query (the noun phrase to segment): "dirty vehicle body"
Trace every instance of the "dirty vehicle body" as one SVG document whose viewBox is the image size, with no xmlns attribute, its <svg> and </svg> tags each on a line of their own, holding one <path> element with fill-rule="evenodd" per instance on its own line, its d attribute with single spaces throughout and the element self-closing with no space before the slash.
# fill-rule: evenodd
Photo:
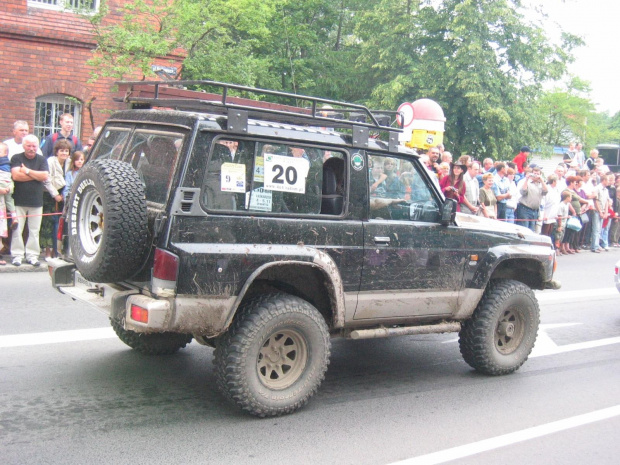
<svg viewBox="0 0 620 465">
<path fill-rule="evenodd" d="M 398 130 L 383 125 L 365 108 L 340 103 L 340 113 L 359 121 L 318 116 L 317 105 L 328 101 L 308 98 L 311 108 L 293 113 L 228 103 L 226 92 L 235 86 L 222 85 L 222 101 L 210 102 L 178 99 L 164 84 L 129 83 L 134 102 L 184 110 L 124 110 L 109 118 L 74 186 L 66 210 L 67 255 L 50 263 L 51 282 L 59 291 L 106 311 L 121 341 L 146 354 L 170 354 L 193 340 L 213 347 L 218 385 L 226 397 L 249 413 L 263 417 L 289 413 L 304 405 L 319 387 L 329 362 L 330 336 L 358 339 L 410 334 L 459 332 L 462 356 L 475 369 L 492 375 L 512 373 L 525 362 L 535 342 L 540 314 L 532 289 L 558 288 L 552 277 L 556 258 L 549 239 L 518 226 L 455 213 L 455 202 L 444 198 L 413 152 L 398 144 Z M 388 143 L 369 137 L 369 131 L 385 132 Z M 388 175 L 384 182 L 374 184 L 382 169 Z M 139 87 L 156 90 L 150 94 L 139 93 Z"/>
</svg>

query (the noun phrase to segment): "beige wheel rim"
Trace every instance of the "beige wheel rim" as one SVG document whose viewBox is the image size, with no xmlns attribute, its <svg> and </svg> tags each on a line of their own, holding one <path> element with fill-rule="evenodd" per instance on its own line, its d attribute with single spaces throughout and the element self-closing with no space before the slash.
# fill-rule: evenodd
<svg viewBox="0 0 620 465">
<path fill-rule="evenodd" d="M 259 352 L 257 360 L 257 369 L 259 378 L 262 384 L 270 389 L 279 390 L 286 389 L 296 382 L 302 375 L 306 366 L 308 355 L 308 349 L 306 341 L 300 333 L 294 330 L 288 329 L 274 332 L 266 339 Z"/>
</svg>

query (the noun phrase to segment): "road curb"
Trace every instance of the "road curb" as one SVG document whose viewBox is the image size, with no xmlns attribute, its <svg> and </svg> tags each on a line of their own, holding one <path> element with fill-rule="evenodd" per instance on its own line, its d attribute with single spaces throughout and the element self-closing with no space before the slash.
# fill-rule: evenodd
<svg viewBox="0 0 620 465">
<path fill-rule="evenodd" d="M 44 272 L 48 272 L 48 265 L 45 260 L 45 256 L 39 257 L 39 260 L 41 264 L 39 267 L 35 267 L 23 261 L 21 266 L 18 267 L 11 264 L 11 255 L 5 255 L 1 258 L 8 263 L 5 265 L 0 265 L 0 274 L 7 273 L 21 273 Z"/>
</svg>

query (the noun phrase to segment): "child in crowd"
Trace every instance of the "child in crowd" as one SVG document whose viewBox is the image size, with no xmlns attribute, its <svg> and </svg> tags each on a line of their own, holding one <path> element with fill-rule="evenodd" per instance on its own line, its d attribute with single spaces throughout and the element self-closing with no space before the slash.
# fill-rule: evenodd
<svg viewBox="0 0 620 465">
<path fill-rule="evenodd" d="M 79 169 L 83 166 L 85 157 L 83 151 L 76 151 L 72 154 L 69 169 L 65 176 L 65 181 L 66 185 L 63 193 L 65 202 L 66 202 L 71 190 L 72 185 L 78 173 Z"/>
<path fill-rule="evenodd" d="M 555 246 L 557 255 L 569 254 L 568 248 L 568 244 L 563 242 L 566 224 L 569 214 L 571 195 L 567 190 L 561 193 L 561 201 L 558 207 L 557 214 L 557 225 L 555 233 Z"/>
<path fill-rule="evenodd" d="M 12 218 L 12 223 L 11 227 L 14 231 L 17 226 L 17 221 L 15 215 L 15 207 L 12 195 L 14 187 L 11 174 L 10 161 L 8 157 L 8 146 L 4 143 L 0 143 L 0 237 L 4 238 L 8 238 L 8 231 L 7 218 L 9 214 Z M 5 261 L 0 259 L 0 265 L 6 265 Z"/>
</svg>

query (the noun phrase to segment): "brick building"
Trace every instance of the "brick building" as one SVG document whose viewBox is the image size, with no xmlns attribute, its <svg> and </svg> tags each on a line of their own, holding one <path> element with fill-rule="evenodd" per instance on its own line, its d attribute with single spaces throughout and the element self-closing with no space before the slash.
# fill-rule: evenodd
<svg viewBox="0 0 620 465">
<path fill-rule="evenodd" d="M 111 91 L 113 80 L 103 78 L 94 83 L 88 83 L 90 70 L 86 63 L 95 47 L 95 41 L 88 21 L 68 8 L 81 0 L 0 0 L 0 141 L 12 136 L 12 123 L 19 119 L 29 122 L 31 130 L 40 138 L 58 129 L 58 116 L 64 112 L 74 113 L 75 133 L 84 143 L 95 127 L 103 123 L 111 110 L 122 108 L 122 104 L 113 101 L 114 96 Z M 119 20 L 118 8 L 125 2 L 121 0 L 108 0 L 110 11 L 106 21 Z M 99 7 L 100 0 L 88 0 L 88 7 L 94 9 Z M 170 61 L 166 60 L 156 64 L 170 65 Z M 180 57 L 176 57 L 178 62 L 172 65 L 180 66 Z"/>
</svg>

